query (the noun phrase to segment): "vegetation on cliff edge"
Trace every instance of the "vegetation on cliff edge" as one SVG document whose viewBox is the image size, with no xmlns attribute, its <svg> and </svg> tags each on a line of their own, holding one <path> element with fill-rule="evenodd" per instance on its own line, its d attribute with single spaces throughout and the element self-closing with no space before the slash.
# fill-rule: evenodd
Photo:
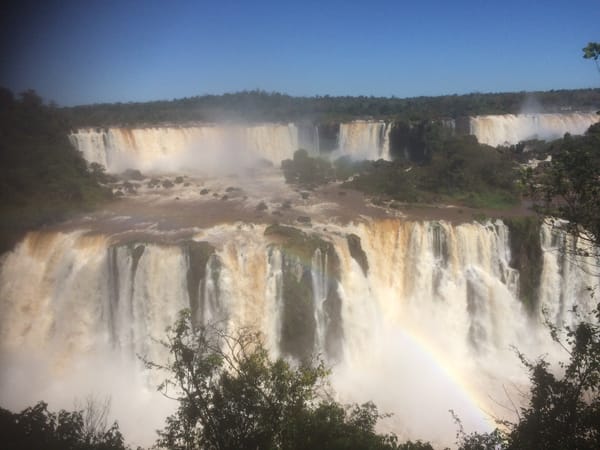
<svg viewBox="0 0 600 450">
<path fill-rule="evenodd" d="M 64 115 L 54 106 L 44 104 L 41 98 L 33 91 L 22 92 L 17 98 L 7 89 L 0 88 L 0 209 L 3 219 L 0 225 L 0 252 L 9 249 L 23 231 L 66 217 L 70 213 L 91 208 L 111 196 L 110 191 L 100 186 L 104 175 L 100 167 L 89 168 L 81 155 L 71 144 L 68 139 L 69 126 Z"/>
</svg>

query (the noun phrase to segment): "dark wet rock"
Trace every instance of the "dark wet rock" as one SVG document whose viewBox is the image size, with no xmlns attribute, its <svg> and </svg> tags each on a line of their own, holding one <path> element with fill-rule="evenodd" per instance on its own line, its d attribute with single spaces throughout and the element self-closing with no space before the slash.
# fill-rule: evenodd
<svg viewBox="0 0 600 450">
<path fill-rule="evenodd" d="M 282 260 L 282 293 L 283 303 L 281 336 L 280 347 L 283 353 L 302 360 L 310 358 L 315 350 L 316 336 L 316 324 L 314 297 L 312 286 L 312 264 L 317 260 L 327 285 L 323 305 L 324 318 L 326 326 L 325 349 L 328 358 L 334 360 L 339 357 L 343 338 L 341 315 L 341 300 L 338 295 L 339 261 L 332 243 L 313 233 L 307 233 L 297 228 L 275 224 L 265 230 L 264 235 L 271 241 L 270 252 L 280 248 Z"/>
<path fill-rule="evenodd" d="M 160 181 L 160 180 L 156 178 L 152 178 L 148 183 L 147 186 L 151 188 L 154 188 L 159 186 L 161 182 Z"/>
<path fill-rule="evenodd" d="M 204 287 L 206 283 L 206 270 L 210 258 L 215 252 L 215 248 L 210 244 L 206 242 L 187 241 L 183 245 L 188 258 L 187 283 L 187 287 L 190 301 L 190 305 L 192 312 L 192 317 L 198 317 L 198 313 L 203 311 L 205 299 L 203 298 L 204 292 Z"/>
<path fill-rule="evenodd" d="M 362 247 L 360 237 L 354 234 L 349 234 L 347 237 L 347 241 L 350 253 L 353 259 L 358 263 L 362 270 L 365 275 L 368 273 L 369 267 L 367 256 Z"/>
<path fill-rule="evenodd" d="M 210 191 L 211 190 L 205 188 L 201 190 L 200 193 L 202 195 L 207 195 Z"/>
<path fill-rule="evenodd" d="M 292 201 L 284 201 L 281 206 L 282 209 L 290 209 L 292 205 L 291 202 Z"/>
<path fill-rule="evenodd" d="M 174 181 L 174 183 L 179 184 L 183 183 L 184 181 L 184 180 L 182 176 L 177 176 Z"/>
<path fill-rule="evenodd" d="M 264 211 L 268 209 L 268 207 L 264 201 L 262 201 L 256 206 L 256 210 L 259 211 Z"/>
<path fill-rule="evenodd" d="M 165 188 L 170 188 L 174 187 L 174 183 L 172 181 L 168 180 L 164 180 L 162 183 L 162 186 Z"/>
<path fill-rule="evenodd" d="M 300 193 L 301 197 L 304 199 L 308 199 L 310 195 L 310 194 L 311 193 L 307 192 L 304 191 Z"/>
<path fill-rule="evenodd" d="M 311 222 L 311 218 L 308 216 L 299 216 L 296 220 L 301 223 L 306 224 L 310 224 Z"/>
<path fill-rule="evenodd" d="M 126 182 L 122 184 L 123 188 L 127 193 L 132 194 L 136 192 L 136 190 L 133 184 L 127 181 Z"/>
<path fill-rule="evenodd" d="M 133 169 L 128 169 L 121 173 L 120 177 L 126 180 L 133 180 L 140 181 L 145 179 L 145 177 L 139 170 Z"/>
<path fill-rule="evenodd" d="M 225 201 L 229 199 L 229 196 L 227 195 L 223 195 L 221 198 L 222 201 Z"/>
</svg>

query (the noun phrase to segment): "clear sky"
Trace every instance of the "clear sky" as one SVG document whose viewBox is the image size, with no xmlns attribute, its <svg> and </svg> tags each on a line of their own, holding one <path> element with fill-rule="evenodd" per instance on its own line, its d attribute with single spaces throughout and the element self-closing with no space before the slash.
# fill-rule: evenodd
<svg viewBox="0 0 600 450">
<path fill-rule="evenodd" d="M 582 59 L 582 48 L 590 41 L 600 41 L 600 0 L 498 0 L 326 1 L 142 1 L 50 0 L 34 2 L 23 0 L 0 10 L 0 84 L 17 92 L 32 87 L 45 98 L 63 105 L 121 101 L 141 101 L 260 89 L 303 96 L 324 95 L 364 95 L 405 97 L 476 92 L 495 92 L 592 87 L 600 87 L 600 75 L 592 61 Z"/>
</svg>

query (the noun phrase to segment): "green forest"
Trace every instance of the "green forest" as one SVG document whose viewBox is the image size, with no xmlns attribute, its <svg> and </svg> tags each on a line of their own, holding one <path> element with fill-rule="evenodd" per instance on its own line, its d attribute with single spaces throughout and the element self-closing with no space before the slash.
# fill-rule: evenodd
<svg viewBox="0 0 600 450">
<path fill-rule="evenodd" d="M 170 100 L 139 103 L 119 103 L 76 106 L 62 109 L 74 127 L 94 127 L 171 124 L 207 121 L 283 122 L 309 121 L 315 123 L 324 123 L 362 118 L 414 121 L 461 117 L 488 114 L 518 114 L 529 104 L 540 112 L 562 112 L 574 110 L 586 110 L 597 108 L 600 103 L 600 89 L 580 89 L 576 90 L 557 90 L 541 92 L 485 93 L 408 98 L 352 96 L 336 97 L 331 96 L 297 97 L 275 92 L 271 93 L 258 90 L 218 95 L 206 95 Z"/>
<path fill-rule="evenodd" d="M 68 133 L 71 127 L 65 115 L 54 106 L 48 105 L 33 91 L 26 91 L 15 97 L 11 91 L 0 88 L 0 212 L 3 219 L 0 224 L 0 253 L 10 248 L 24 231 L 64 219 L 73 213 L 91 209 L 112 197 L 111 191 L 99 185 L 104 175 L 99 167 L 90 168 L 77 150 L 73 147 L 68 138 Z"/>
</svg>

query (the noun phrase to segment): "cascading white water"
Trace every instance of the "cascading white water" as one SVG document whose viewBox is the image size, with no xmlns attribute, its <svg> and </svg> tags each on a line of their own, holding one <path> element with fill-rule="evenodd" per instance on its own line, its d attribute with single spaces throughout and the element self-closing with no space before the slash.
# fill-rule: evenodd
<svg viewBox="0 0 600 450">
<path fill-rule="evenodd" d="M 350 156 L 356 159 L 361 159 L 376 160 L 381 159 L 390 160 L 389 135 L 391 124 L 380 121 L 364 121 L 358 120 L 347 123 L 341 123 L 339 133 L 338 146 L 341 154 Z"/>
<path fill-rule="evenodd" d="M 327 266 L 327 254 L 323 255 L 318 247 L 314 253 L 311 263 L 311 275 L 313 298 L 315 322 L 316 324 L 316 334 L 315 339 L 317 348 L 323 352 L 326 348 L 326 314 L 324 308 L 325 301 L 327 300 L 328 281 Z"/>
<path fill-rule="evenodd" d="M 318 126 L 287 124 L 238 125 L 212 124 L 184 127 L 171 127 L 80 129 L 70 134 L 70 140 L 88 162 L 102 164 L 110 173 L 117 173 L 129 168 L 148 172 L 225 173 L 244 167 L 260 158 L 279 166 L 282 160 L 291 158 L 297 149 L 304 148 L 312 154 L 320 154 Z M 480 142 L 494 146 L 515 144 L 521 141 L 534 138 L 547 140 L 562 137 L 565 133 L 582 134 L 593 124 L 600 121 L 600 116 L 594 113 L 571 113 L 567 114 L 532 114 L 475 116 L 470 118 L 470 133 L 475 135 Z M 358 120 L 340 124 L 336 155 L 346 155 L 356 159 L 391 160 L 390 133 L 393 123 L 373 120 Z M 454 121 L 445 119 L 444 125 L 454 127 Z"/>
<path fill-rule="evenodd" d="M 540 285 L 540 313 L 545 315 L 544 319 L 560 328 L 565 325 L 573 326 L 578 317 L 572 313 L 575 307 L 580 315 L 586 316 L 590 315 L 593 302 L 583 303 L 577 301 L 577 299 L 586 298 L 598 290 L 598 277 L 600 273 L 600 260 L 597 252 L 591 251 L 589 242 L 576 239 L 547 224 L 542 228 L 541 239 L 544 261 Z"/>
<path fill-rule="evenodd" d="M 493 146 L 506 145 L 513 145 L 523 141 L 532 139 L 549 140 L 560 138 L 566 133 L 577 135 L 583 134 L 591 125 L 600 121 L 600 115 L 591 112 L 589 113 L 549 114 L 517 114 L 476 116 L 470 118 L 470 133 L 476 136 L 479 142 Z"/>
<path fill-rule="evenodd" d="M 557 351 L 538 317 L 529 315 L 516 297 L 519 274 L 511 268 L 508 230 L 502 222 L 453 225 L 443 222 L 409 222 L 398 220 L 372 220 L 342 227 L 314 225 L 312 233 L 320 240 L 330 243 L 333 254 L 320 247 L 305 260 L 269 239 L 260 225 L 224 225 L 205 230 L 195 239 L 209 242 L 215 249 L 204 264 L 199 309 L 204 320 L 219 319 L 231 329 L 251 325 L 261 331 L 273 355 L 280 354 L 285 305 L 285 269 L 294 271 L 293 280 L 301 280 L 303 271 L 308 271 L 315 328 L 314 352 L 328 356 L 326 341 L 335 322 L 331 305 L 324 307 L 334 289 L 340 300 L 341 354 L 336 357 L 332 381 L 341 401 L 375 401 L 383 411 L 396 414 L 382 425 L 408 438 L 430 440 L 447 445 L 452 443 L 456 427 L 446 410 L 455 409 L 469 429 L 486 427 L 483 411 L 497 411 L 494 401 L 502 401 L 504 382 L 523 386 L 528 379 L 510 345 L 534 357 L 544 353 L 554 355 Z M 17 409 L 44 398 L 53 406 L 71 408 L 73 397 L 100 391 L 113 393 L 114 414 L 120 421 L 127 437 L 147 445 L 153 432 L 173 406 L 151 393 L 157 378 L 148 375 L 135 355 L 141 354 L 158 361 L 167 357 L 163 348 L 150 338 L 160 338 L 179 310 L 191 304 L 189 277 L 192 261 L 184 244 L 161 245 L 141 242 L 114 245 L 109 237 L 80 231 L 67 233 L 51 232 L 30 233 L 4 260 L 0 274 L 0 405 Z M 578 264 L 561 261 L 561 252 L 568 241 L 555 238 L 547 226 L 542 231 L 544 258 L 540 303 L 565 318 L 567 308 L 578 303 L 586 310 L 586 287 L 593 280 L 580 272 Z M 368 268 L 354 258 L 345 235 L 357 235 L 368 260 Z M 331 273 L 330 257 L 340 261 L 338 273 Z M 139 423 L 149 426 L 141 431 Z"/>
<path fill-rule="evenodd" d="M 304 148 L 314 155 L 319 153 L 318 127 L 274 124 L 240 126 L 215 124 L 201 126 L 179 127 L 80 129 L 70 134 L 70 139 L 74 146 L 81 151 L 88 162 L 101 164 L 111 173 L 117 173 L 127 169 L 136 169 L 147 172 L 221 173 L 244 167 L 260 157 L 278 166 L 282 160 L 292 158 L 294 152 L 300 148 Z M 389 139 L 391 124 L 379 121 L 355 121 L 348 123 L 340 124 L 339 153 L 357 158 L 390 160 Z"/>
<path fill-rule="evenodd" d="M 277 165 L 284 159 L 291 158 L 299 146 L 298 126 L 292 124 L 266 124 L 252 126 L 212 125 L 181 127 L 81 129 L 70 134 L 71 142 L 80 150 L 87 161 L 101 164 L 112 174 L 129 168 L 152 172 L 191 172 L 214 173 L 241 167 L 257 158 L 265 159 Z"/>
</svg>

